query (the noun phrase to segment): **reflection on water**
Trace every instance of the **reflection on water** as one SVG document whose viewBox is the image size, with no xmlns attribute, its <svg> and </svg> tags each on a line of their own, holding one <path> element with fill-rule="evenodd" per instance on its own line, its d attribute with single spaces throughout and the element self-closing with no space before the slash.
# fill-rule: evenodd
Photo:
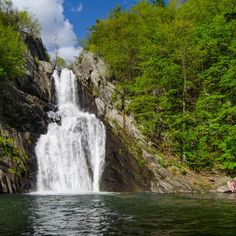
<svg viewBox="0 0 236 236">
<path fill-rule="evenodd" d="M 90 196 L 83 195 L 81 196 L 70 196 L 62 197 L 58 196 L 42 197 L 35 199 L 35 207 L 34 214 L 31 218 L 32 226 L 34 231 L 41 235 L 78 235 L 78 233 L 86 235 L 92 232 L 95 236 L 109 229 L 109 222 L 113 222 L 114 217 L 110 214 L 107 208 L 103 199 L 98 196 L 94 195 Z"/>
<path fill-rule="evenodd" d="M 197 235 L 195 236 L 204 235 L 208 236 L 215 235 L 236 235 L 236 194 L 224 194 L 218 195 L 214 194 L 202 195 L 168 195 L 152 194 L 148 194 L 120 194 L 86 195 L 43 196 L 31 195 L 5 195 L 0 196 L 0 235 L 88 235 Z"/>
</svg>

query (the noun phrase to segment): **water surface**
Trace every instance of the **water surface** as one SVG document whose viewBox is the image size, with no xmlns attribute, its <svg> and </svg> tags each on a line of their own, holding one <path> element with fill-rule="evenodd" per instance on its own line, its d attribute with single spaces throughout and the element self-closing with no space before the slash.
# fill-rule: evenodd
<svg viewBox="0 0 236 236">
<path fill-rule="evenodd" d="M 166 195 L 146 193 L 138 194 L 102 194 L 66 195 L 62 196 L 56 195 L 41 196 L 37 195 L 0 195 L 0 235 L 60 235 L 156 235 L 194 235 L 199 236 L 204 235 L 208 236 L 215 235 L 236 235 L 236 195 L 232 194 L 182 195 Z"/>
</svg>

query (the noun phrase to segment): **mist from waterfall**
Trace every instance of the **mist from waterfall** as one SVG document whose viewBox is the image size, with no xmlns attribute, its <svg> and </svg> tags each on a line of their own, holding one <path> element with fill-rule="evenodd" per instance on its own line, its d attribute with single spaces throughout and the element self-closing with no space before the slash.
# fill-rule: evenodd
<svg viewBox="0 0 236 236">
<path fill-rule="evenodd" d="M 81 111 L 78 105 L 77 87 L 76 78 L 71 70 L 65 69 L 60 72 L 55 71 L 53 77 L 55 84 L 58 112 L 49 112 L 49 115 L 54 122 L 49 124 L 47 134 L 41 136 L 37 142 L 35 150 L 38 162 L 37 189 L 37 193 L 47 193 L 58 194 L 62 193 L 69 194 L 74 194 L 88 192 L 99 192 L 99 185 L 105 159 L 105 141 L 106 137 L 105 130 L 103 123 L 92 114 Z"/>
</svg>

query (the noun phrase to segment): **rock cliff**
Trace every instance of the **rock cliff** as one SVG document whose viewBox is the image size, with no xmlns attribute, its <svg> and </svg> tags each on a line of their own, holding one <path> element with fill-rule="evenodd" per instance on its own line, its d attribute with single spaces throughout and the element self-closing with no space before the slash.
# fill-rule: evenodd
<svg viewBox="0 0 236 236">
<path fill-rule="evenodd" d="M 169 159 L 160 155 L 156 148 L 140 131 L 132 115 L 125 114 L 122 110 L 122 99 L 118 96 L 115 100 L 113 95 L 117 93 L 116 83 L 108 74 L 106 65 L 99 57 L 87 52 L 83 52 L 80 59 L 81 63 L 73 65 L 73 70 L 77 77 L 79 85 L 78 89 L 80 105 L 82 109 L 96 114 L 103 121 L 106 126 L 106 162 L 102 178 L 101 189 L 105 191 L 150 191 L 164 193 L 183 192 L 202 191 L 209 187 L 209 182 L 218 182 L 211 178 L 204 178 L 188 170 L 181 171 L 181 166 L 177 159 L 169 166 L 164 159 Z M 46 52 L 41 40 L 23 34 L 23 39 L 27 45 L 25 72 L 23 76 L 12 80 L 6 78 L 0 86 L 0 193 L 6 193 L 27 192 L 35 189 L 37 166 L 37 162 L 34 149 L 37 140 L 40 134 L 46 133 L 49 120 L 46 112 L 56 109 L 55 102 L 53 80 L 50 78 L 54 70 L 48 60 Z"/>
<path fill-rule="evenodd" d="M 25 68 L 25 72 L 23 76 L 12 80 L 5 78 L 0 87 L 0 174 L 0 193 L 26 192 L 30 189 L 34 188 L 37 165 L 37 161 L 34 152 L 34 146 L 39 135 L 46 132 L 48 123 L 48 118 L 46 112 L 53 109 L 53 84 L 51 78 L 53 69 L 47 57 L 47 54 L 41 40 L 24 34 L 22 38 L 25 42 L 28 48 L 25 57 L 27 58 Z"/>
<path fill-rule="evenodd" d="M 73 65 L 73 70 L 77 77 L 79 82 L 80 106 L 88 112 L 94 112 L 103 120 L 106 125 L 107 130 L 106 147 L 106 164 L 102 178 L 102 189 L 108 191 L 150 191 L 164 193 L 201 191 L 206 187 L 203 179 L 198 176 L 193 176 L 195 173 L 180 173 L 172 167 L 167 168 L 162 164 L 162 160 L 153 144 L 141 133 L 132 115 L 125 115 L 120 108 L 120 99 L 114 102 L 113 96 L 116 90 L 116 85 L 114 80 L 108 76 L 106 65 L 102 60 L 93 54 L 88 52 L 83 52 L 79 60 L 81 62 Z"/>
</svg>

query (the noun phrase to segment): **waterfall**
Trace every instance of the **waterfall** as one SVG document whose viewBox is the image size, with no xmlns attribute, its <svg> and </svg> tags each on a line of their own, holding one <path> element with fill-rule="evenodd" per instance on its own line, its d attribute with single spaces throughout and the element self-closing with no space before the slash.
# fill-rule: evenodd
<svg viewBox="0 0 236 236">
<path fill-rule="evenodd" d="M 53 75 L 55 83 L 58 111 L 47 113 L 54 122 L 49 124 L 47 134 L 41 136 L 37 142 L 35 150 L 38 162 L 37 188 L 37 192 L 42 193 L 66 193 L 73 194 L 87 192 L 98 192 L 100 179 L 105 159 L 105 129 L 103 123 L 92 114 L 86 113 L 79 108 L 77 98 L 77 87 L 76 78 L 72 71 L 65 69 L 60 72 L 55 71 Z"/>
</svg>

